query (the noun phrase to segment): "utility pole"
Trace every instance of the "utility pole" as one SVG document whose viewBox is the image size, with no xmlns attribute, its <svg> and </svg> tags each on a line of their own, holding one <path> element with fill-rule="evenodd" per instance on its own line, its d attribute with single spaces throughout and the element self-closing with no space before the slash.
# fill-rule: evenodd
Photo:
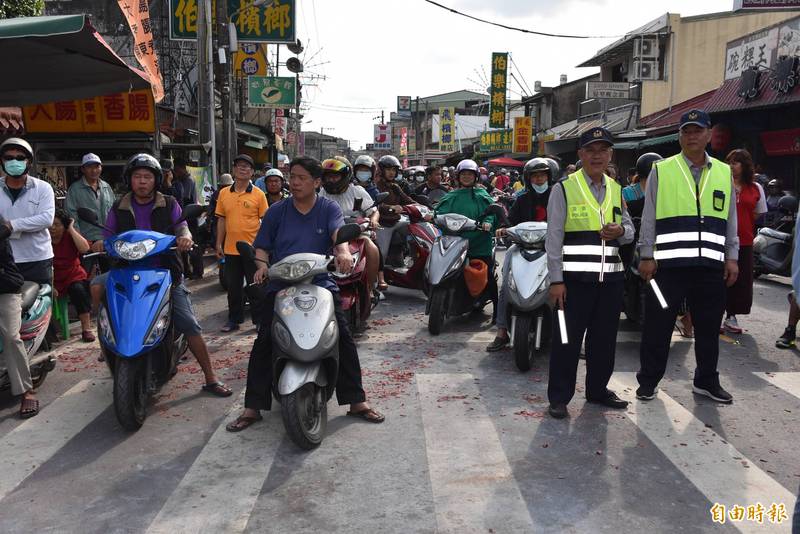
<svg viewBox="0 0 800 534">
<path fill-rule="evenodd" d="M 425 132 L 423 132 L 422 143 L 422 158 L 419 165 L 427 165 L 426 154 L 427 140 L 427 136 Z M 429 107 L 429 103 L 427 100 L 425 103 L 425 111 L 423 123 L 423 127 L 427 126 Z"/>
<path fill-rule="evenodd" d="M 197 28 L 198 50 L 198 116 L 200 125 L 200 141 L 203 147 L 200 165 L 209 167 L 211 181 L 215 184 L 217 175 L 215 138 L 214 83 L 212 45 L 211 0 L 201 0 L 198 4 L 198 21 Z"/>
<path fill-rule="evenodd" d="M 415 152 L 414 156 L 418 163 L 420 158 L 418 157 L 419 153 L 419 97 L 417 96 L 415 100 L 415 111 L 412 116 L 412 127 L 414 132 L 415 148 Z"/>
<path fill-rule="evenodd" d="M 222 139 L 222 152 L 220 156 L 220 168 L 226 172 L 231 172 L 231 164 L 232 152 L 235 147 L 235 128 L 232 123 L 232 101 L 233 84 L 232 82 L 233 56 L 230 52 L 229 31 L 228 25 L 227 2 L 217 0 L 216 5 L 217 35 L 219 50 L 220 67 L 219 72 L 222 82 L 220 91 L 221 97 L 223 134 Z"/>
</svg>

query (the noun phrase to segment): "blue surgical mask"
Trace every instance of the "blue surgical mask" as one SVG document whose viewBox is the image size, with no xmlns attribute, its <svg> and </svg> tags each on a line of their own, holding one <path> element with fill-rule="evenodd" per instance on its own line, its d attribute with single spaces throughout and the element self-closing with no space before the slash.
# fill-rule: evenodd
<svg viewBox="0 0 800 534">
<path fill-rule="evenodd" d="M 356 176 L 357 180 L 363 183 L 371 181 L 372 175 L 369 171 L 358 171 L 360 172 L 356 172 Z"/>
<path fill-rule="evenodd" d="M 533 188 L 536 193 L 542 194 L 548 190 L 549 186 L 550 185 L 546 182 L 540 185 L 534 184 L 532 184 Z"/>
<path fill-rule="evenodd" d="M 24 174 L 27 168 L 27 161 L 9 160 L 11 161 L 4 161 L 3 164 L 6 173 L 12 177 L 16 177 L 20 176 Z"/>
</svg>

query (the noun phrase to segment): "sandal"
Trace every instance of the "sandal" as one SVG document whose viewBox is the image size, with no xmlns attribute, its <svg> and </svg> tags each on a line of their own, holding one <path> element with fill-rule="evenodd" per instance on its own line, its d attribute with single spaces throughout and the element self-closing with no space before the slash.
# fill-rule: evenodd
<svg viewBox="0 0 800 534">
<path fill-rule="evenodd" d="M 209 383 L 202 386 L 202 390 L 210 393 L 216 396 L 221 397 L 227 397 L 233 394 L 231 389 L 227 387 L 224 383 L 218 381 L 213 383 Z"/>
<path fill-rule="evenodd" d="M 383 282 L 384 283 L 377 283 L 377 287 L 378 291 L 386 291 L 389 289 L 389 285 L 387 283 Z"/>
<path fill-rule="evenodd" d="M 30 418 L 38 415 L 39 411 L 39 403 L 38 399 L 34 398 L 23 398 L 20 407 L 20 418 L 25 419 Z"/>
<path fill-rule="evenodd" d="M 349 416 L 360 418 L 368 422 L 377 424 L 384 422 L 385 416 L 382 414 L 371 408 L 367 408 L 357 412 L 348 411 L 346 415 Z"/>
<path fill-rule="evenodd" d="M 263 418 L 260 414 L 256 417 L 242 416 L 237 417 L 234 421 L 226 425 L 226 430 L 230 432 L 239 432 L 247 428 L 253 424 L 262 420 Z"/>
<path fill-rule="evenodd" d="M 86 343 L 90 343 L 95 341 L 96 339 L 95 335 L 90 331 L 83 331 L 82 334 L 82 341 Z"/>
</svg>

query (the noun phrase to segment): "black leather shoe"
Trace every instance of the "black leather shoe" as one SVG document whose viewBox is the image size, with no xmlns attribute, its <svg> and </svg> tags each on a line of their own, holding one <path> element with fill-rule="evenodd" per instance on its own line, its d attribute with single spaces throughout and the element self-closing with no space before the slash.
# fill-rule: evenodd
<svg viewBox="0 0 800 534">
<path fill-rule="evenodd" d="M 607 390 L 605 397 L 601 398 L 587 398 L 587 402 L 596 404 L 600 404 L 611 408 L 618 409 L 625 409 L 629 405 L 628 401 L 623 400 L 618 397 L 613 391 Z"/>
<path fill-rule="evenodd" d="M 567 417 L 568 413 L 566 404 L 562 403 L 551 403 L 549 407 L 548 412 L 553 418 L 558 419 L 562 419 Z"/>
</svg>

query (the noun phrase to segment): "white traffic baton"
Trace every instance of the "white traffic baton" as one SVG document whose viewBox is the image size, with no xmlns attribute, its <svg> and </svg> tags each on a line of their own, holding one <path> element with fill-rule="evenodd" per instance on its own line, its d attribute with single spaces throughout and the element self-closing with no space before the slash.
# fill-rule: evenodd
<svg viewBox="0 0 800 534">
<path fill-rule="evenodd" d="M 649 279 L 649 283 L 660 305 L 664 310 L 668 309 L 668 305 L 658 285 L 654 278 Z"/>
<path fill-rule="evenodd" d="M 562 344 L 566 345 L 568 342 L 566 323 L 564 311 L 559 307 L 557 310 L 557 316 L 559 324 L 559 327 Z"/>
</svg>

